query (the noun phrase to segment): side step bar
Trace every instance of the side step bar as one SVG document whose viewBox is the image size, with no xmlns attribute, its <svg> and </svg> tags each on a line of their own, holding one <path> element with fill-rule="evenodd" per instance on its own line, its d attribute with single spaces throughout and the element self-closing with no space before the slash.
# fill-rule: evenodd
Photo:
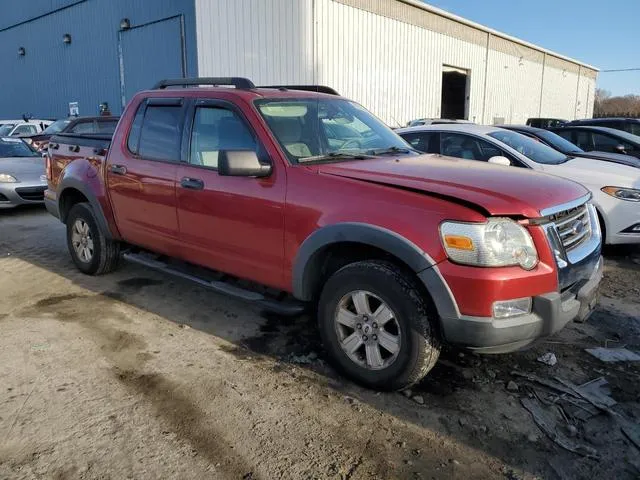
<svg viewBox="0 0 640 480">
<path fill-rule="evenodd" d="M 201 278 L 179 270 L 161 261 L 151 258 L 147 255 L 138 253 L 124 253 L 123 258 L 128 261 L 142 265 L 191 281 L 211 290 L 245 301 L 252 303 L 268 311 L 278 314 L 288 316 L 295 316 L 303 313 L 305 309 L 305 304 L 294 300 L 287 300 L 279 301 L 272 299 L 266 297 L 260 293 L 246 289 L 221 281 L 212 281 Z"/>
</svg>

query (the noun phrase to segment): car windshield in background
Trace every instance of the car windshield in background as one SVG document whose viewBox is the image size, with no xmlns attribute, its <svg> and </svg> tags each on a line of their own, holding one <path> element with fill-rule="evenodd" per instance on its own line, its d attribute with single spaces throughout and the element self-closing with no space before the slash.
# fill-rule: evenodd
<svg viewBox="0 0 640 480">
<path fill-rule="evenodd" d="M 58 133 L 62 131 L 71 121 L 69 120 L 58 120 L 53 123 L 43 130 L 42 134 L 44 134 L 49 135 Z"/>
<path fill-rule="evenodd" d="M 295 163 L 301 163 L 313 161 L 335 161 L 341 159 L 365 158 L 369 156 L 392 154 L 408 154 L 414 151 L 407 143 L 382 122 L 358 104 L 342 99 L 314 98 L 312 99 L 267 99 L 255 101 L 257 108 L 291 161 Z"/>
<path fill-rule="evenodd" d="M 0 158 L 17 157 L 28 157 L 41 156 L 33 150 L 28 146 L 21 140 L 16 138 L 0 138 Z"/>
<path fill-rule="evenodd" d="M 573 153 L 579 153 L 584 152 L 582 149 L 560 136 L 552 132 L 549 131 L 539 132 L 539 136 L 543 139 L 554 148 L 557 150 L 568 154 Z"/>
<path fill-rule="evenodd" d="M 515 132 L 504 130 L 489 133 L 490 136 L 509 146 L 523 155 L 537 163 L 544 164 L 559 164 L 568 160 L 567 156 L 539 142 L 524 135 Z"/>
<path fill-rule="evenodd" d="M 15 125 L 13 124 L 2 124 L 0 127 L 0 137 L 8 135 L 13 129 Z"/>
</svg>

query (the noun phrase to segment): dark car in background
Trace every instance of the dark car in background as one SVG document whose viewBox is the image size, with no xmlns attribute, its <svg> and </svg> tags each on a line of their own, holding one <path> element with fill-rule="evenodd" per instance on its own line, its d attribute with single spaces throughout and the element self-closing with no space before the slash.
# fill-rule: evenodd
<svg viewBox="0 0 640 480">
<path fill-rule="evenodd" d="M 526 122 L 527 127 L 528 126 L 545 129 L 549 128 L 556 127 L 563 125 L 569 121 L 564 119 L 552 118 L 535 118 L 528 118 Z"/>
<path fill-rule="evenodd" d="M 600 160 L 632 166 L 640 168 L 640 160 L 629 155 L 607 152 L 594 151 L 586 152 L 582 149 L 554 132 L 548 130 L 522 125 L 500 125 L 500 128 L 515 131 L 534 139 L 570 157 L 586 158 Z"/>
<path fill-rule="evenodd" d="M 561 127 L 550 129 L 554 132 L 587 152 L 594 151 L 608 152 L 634 156 L 640 159 L 640 136 L 612 128 L 575 125 L 566 125 Z"/>
<path fill-rule="evenodd" d="M 610 128 L 627 132 L 640 137 L 640 118 L 619 118 L 598 118 L 578 120 L 571 121 L 566 125 L 577 126 L 596 126 Z"/>
<path fill-rule="evenodd" d="M 119 120 L 119 116 L 98 116 L 96 117 L 77 117 L 57 120 L 48 127 L 40 134 L 31 136 L 26 139 L 35 149 L 41 151 L 45 149 L 51 136 L 61 133 L 78 134 L 113 134 L 116 126 Z"/>
</svg>

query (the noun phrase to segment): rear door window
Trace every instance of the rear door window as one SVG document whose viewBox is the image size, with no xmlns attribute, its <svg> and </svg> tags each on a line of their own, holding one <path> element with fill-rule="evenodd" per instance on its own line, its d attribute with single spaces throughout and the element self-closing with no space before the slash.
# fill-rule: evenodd
<svg viewBox="0 0 640 480">
<path fill-rule="evenodd" d="M 562 130 L 558 131 L 554 131 L 554 134 L 555 133 L 563 138 L 568 141 L 577 145 L 575 138 L 574 131 L 570 130 Z"/>
<path fill-rule="evenodd" d="M 137 152 L 139 156 L 147 159 L 178 162 L 180 158 L 183 110 L 181 103 L 176 103 L 171 105 L 150 103 L 152 104 L 147 105 L 142 122 L 137 148 Z"/>
<path fill-rule="evenodd" d="M 409 133 L 401 134 L 401 137 L 415 149 L 427 153 L 439 153 L 438 132 L 415 132 L 413 133 Z"/>
<path fill-rule="evenodd" d="M 504 152 L 499 148 L 484 140 L 468 135 L 453 133 L 443 133 L 441 135 L 441 146 L 440 150 L 442 155 L 473 160 L 486 161 L 495 156 L 505 156 Z"/>
<path fill-rule="evenodd" d="M 590 151 L 594 150 L 593 140 L 592 136 L 590 132 L 585 130 L 580 130 L 573 132 L 575 136 L 575 144 L 580 148 L 586 151 Z"/>
<path fill-rule="evenodd" d="M 608 152 L 616 152 L 616 147 L 622 143 L 624 143 L 612 136 L 600 133 L 594 132 L 593 134 L 594 146 L 595 150 L 599 151 Z"/>
</svg>

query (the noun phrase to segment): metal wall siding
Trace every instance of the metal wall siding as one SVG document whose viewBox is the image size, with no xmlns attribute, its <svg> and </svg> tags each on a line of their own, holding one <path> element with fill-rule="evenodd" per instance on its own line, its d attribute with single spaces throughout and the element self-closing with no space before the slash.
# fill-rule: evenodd
<svg viewBox="0 0 640 480">
<path fill-rule="evenodd" d="M 283 82 L 302 83 L 312 83 L 314 63 L 313 47 L 312 0 L 271 0 L 267 1 L 255 0 L 195 0 L 199 75 L 204 76 L 226 76 L 233 75 L 249 77 L 257 84 L 271 84 Z"/>
<path fill-rule="evenodd" d="M 441 78 L 443 64 L 470 69 L 470 118 L 480 119 L 482 105 L 481 101 L 484 82 L 484 47 L 467 42 L 411 24 L 398 21 L 388 17 L 329 0 L 316 0 L 318 64 L 317 82 L 333 86 L 342 94 L 357 101 L 374 112 L 390 125 L 402 124 L 410 119 L 426 115 L 435 116 L 440 115 Z"/>
<path fill-rule="evenodd" d="M 533 49 L 524 45 L 520 44 L 492 35 L 489 35 L 489 48 L 493 50 L 511 55 L 518 58 L 522 57 L 522 59 L 540 63 L 541 65 L 543 63 L 544 53 Z"/>
<path fill-rule="evenodd" d="M 16 117 L 28 112 L 37 117 L 62 117 L 68 115 L 68 102 L 78 101 L 81 115 L 97 115 L 99 102 L 107 101 L 113 113 L 119 113 L 121 104 L 118 41 L 119 24 L 122 18 L 129 18 L 133 27 L 179 14 L 184 14 L 187 74 L 195 75 L 197 71 L 194 7 L 193 2 L 178 0 L 157 0 L 150 2 L 119 0 L 87 0 L 70 7 L 0 31 L 0 43 L 4 46 L 0 52 L 0 63 L 5 71 L 12 74 L 0 76 L 0 90 L 12 94 L 0 96 L 0 117 Z M 51 11 L 51 7 L 65 2 L 49 0 L 31 0 L 29 9 L 22 11 L 40 15 Z M 139 55 L 156 53 L 156 62 L 164 62 L 161 37 Z M 3 6 L 3 14 L 9 10 L 8 18 L 17 18 L 14 9 L 23 9 L 25 2 L 14 2 L 12 7 Z M 72 36 L 71 44 L 65 45 L 61 39 L 66 32 Z M 19 47 L 26 48 L 26 55 L 21 57 L 16 54 Z"/>
<path fill-rule="evenodd" d="M 503 118 L 506 123 L 520 124 L 525 122 L 527 118 L 537 116 L 539 108 L 542 80 L 542 73 L 543 67 L 540 63 L 498 51 L 490 50 L 488 57 L 488 80 L 484 123 L 494 123 L 495 118 Z"/>
<path fill-rule="evenodd" d="M 0 21 L 0 31 L 4 29 L 36 17 L 67 7 L 76 3 L 80 3 L 88 0 L 31 0 L 27 1 L 21 0 L 16 0 L 12 2 L 2 2 Z"/>
<path fill-rule="evenodd" d="M 486 34 L 476 28 L 461 24 L 450 19 L 405 3 L 395 0 L 335 0 L 335 1 L 354 8 L 366 11 L 405 23 L 425 28 L 436 32 L 445 34 L 466 41 L 483 44 Z"/>
<path fill-rule="evenodd" d="M 465 24 L 433 11 L 429 11 L 402 0 L 332 0 L 340 3 L 405 23 L 415 25 L 465 41 L 482 45 L 486 45 L 487 30 L 483 28 Z M 493 49 L 542 63 L 544 55 L 543 50 L 538 50 L 515 40 L 501 37 L 496 34 L 491 34 Z M 579 64 L 554 57 L 553 61 L 562 62 L 553 66 L 576 71 Z M 595 71 L 589 69 L 591 75 L 597 75 Z"/>
<path fill-rule="evenodd" d="M 576 103 L 576 87 L 578 80 L 578 75 L 562 69 L 548 66 L 545 69 L 541 114 L 542 117 L 554 117 L 568 119 L 573 119 L 575 115 Z"/>
<path fill-rule="evenodd" d="M 518 43 L 483 32 L 484 41 L 465 41 L 449 27 L 442 25 L 435 29 L 431 23 L 407 16 L 406 11 L 418 12 L 421 18 L 439 17 L 398 1 L 348 0 L 315 0 L 315 40 L 317 52 L 316 82 L 332 86 L 344 95 L 361 103 L 391 125 L 402 124 L 415 117 L 440 117 L 442 71 L 443 65 L 466 69 L 470 74 L 468 118 L 479 123 L 492 123 L 497 117 L 511 123 L 524 123 L 528 117 L 557 116 L 564 118 L 582 118 L 588 114 L 589 108 L 578 108 L 582 97 L 588 106 L 587 92 L 594 86 L 593 71 Z M 578 69 L 582 72 L 579 80 L 584 87 L 578 85 Z M 547 72 L 543 72 L 547 60 Z"/>
</svg>

